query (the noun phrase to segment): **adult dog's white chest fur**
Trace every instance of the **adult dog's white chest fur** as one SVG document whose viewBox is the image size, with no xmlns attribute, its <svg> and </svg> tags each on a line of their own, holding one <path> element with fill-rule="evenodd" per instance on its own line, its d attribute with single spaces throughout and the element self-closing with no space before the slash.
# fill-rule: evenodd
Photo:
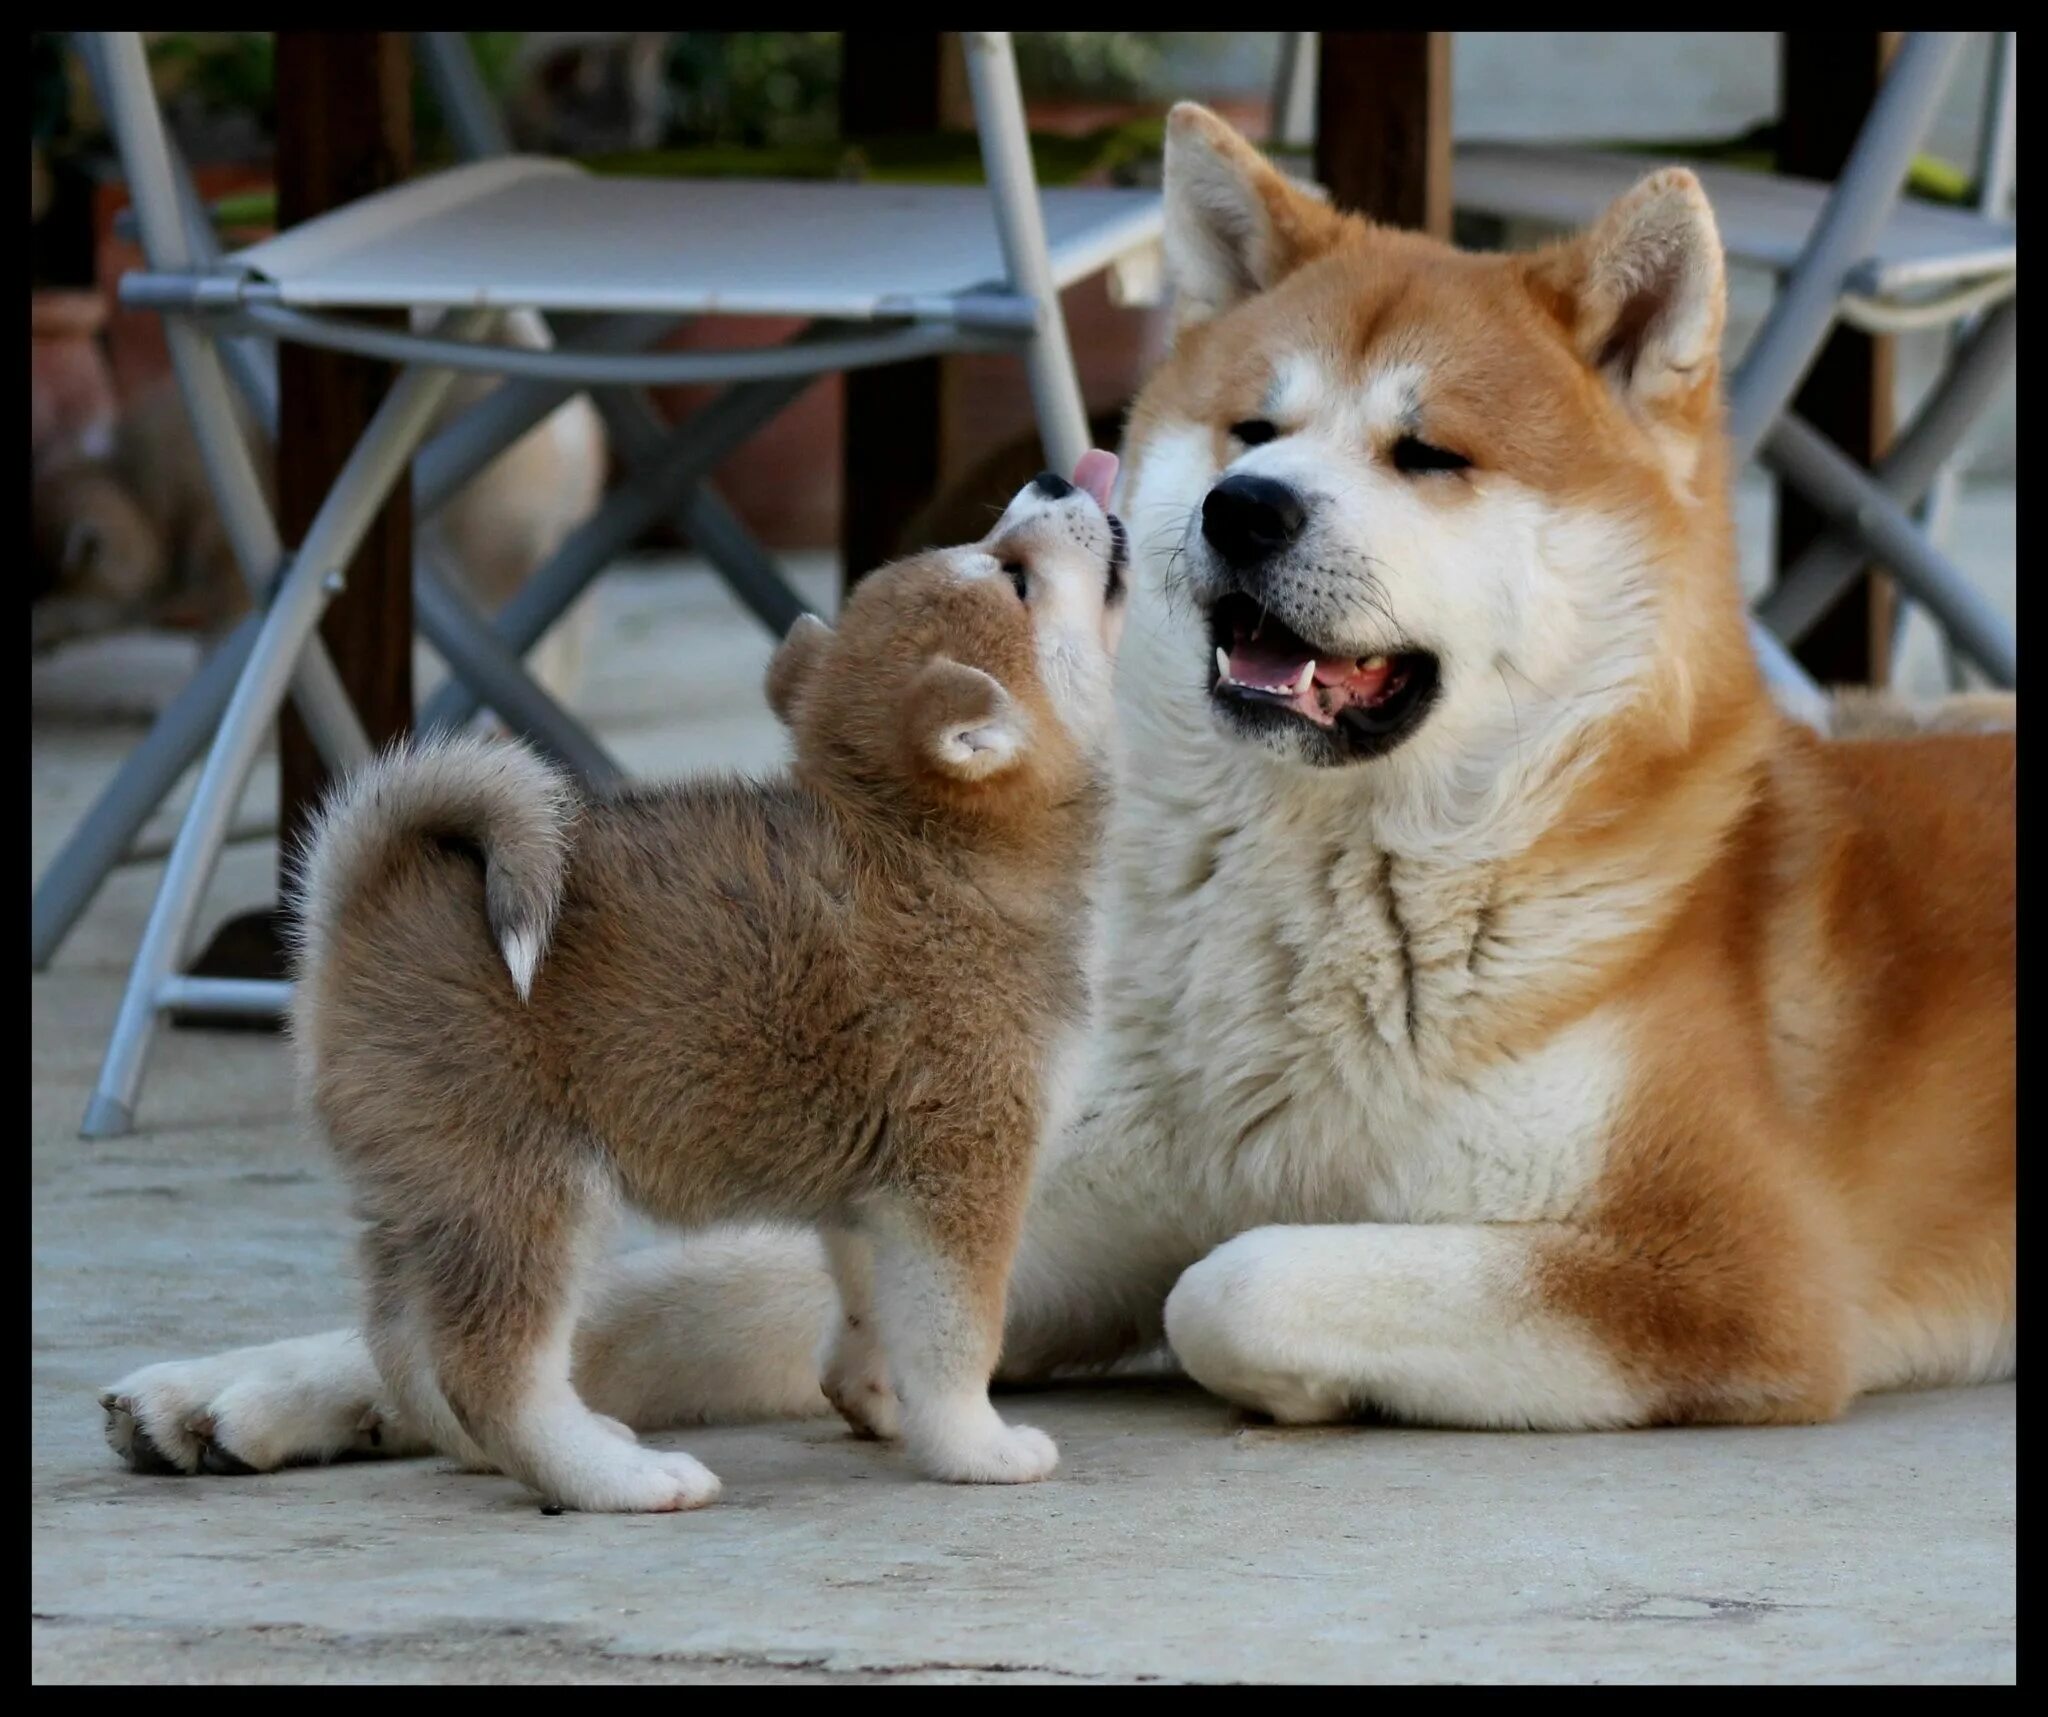
<svg viewBox="0 0 2048 1717">
<path fill-rule="evenodd" d="M 1512 900 L 1479 850 L 1483 842 L 1390 842 L 1354 783 L 1271 766 L 1214 730 L 1191 676 L 1189 688 L 1151 686 L 1133 740 L 1111 848 L 1110 961 L 1076 1146 L 1118 1179 L 1156 1185 L 1186 1212 L 1191 1238 L 1206 1242 L 1264 1223 L 1526 1221 L 1562 1218 L 1586 1202 L 1623 1076 L 1621 1044 L 1609 1020 L 1597 1013 L 1518 1056 L 1473 1046 L 1470 1020 L 1573 937 L 1554 904 Z M 1139 671 L 1171 675 L 1177 650 L 1136 644 Z"/>
</svg>

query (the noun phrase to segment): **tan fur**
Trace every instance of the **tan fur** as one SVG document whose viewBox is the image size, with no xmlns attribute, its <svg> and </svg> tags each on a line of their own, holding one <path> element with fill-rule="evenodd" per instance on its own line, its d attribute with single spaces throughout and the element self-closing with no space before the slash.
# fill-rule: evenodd
<svg viewBox="0 0 2048 1717">
<path fill-rule="evenodd" d="M 664 1508 L 710 1500 L 701 1488 L 588 1481 L 521 1428 L 541 1381 L 549 1345 L 564 1340 L 586 1231 L 608 1193 L 676 1225 L 750 1216 L 823 1223 L 863 1276 L 869 1247 L 898 1284 L 879 1312 L 917 1451 L 941 1477 L 1037 1477 L 1051 1446 L 993 1420 L 984 1394 L 1002 1329 L 1003 1287 L 1061 1045 L 1086 1016 L 1087 905 L 1107 777 L 1091 729 L 1039 671 L 1055 601 L 1092 603 L 1089 646 L 1106 654 L 1115 633 L 1104 599 L 1111 536 L 1100 509 L 1078 492 L 1053 505 L 1022 499 L 985 546 L 902 562 L 861 583 L 836 631 L 803 622 L 772 664 L 769 698 L 794 735 L 796 763 L 785 781 L 649 787 L 579 806 L 567 782 L 524 750 L 468 744 L 394 756 L 348 787 L 315 836 L 305 869 L 306 939 L 294 1016 L 314 1106 L 366 1212 L 371 1342 L 390 1387 L 445 1448 L 475 1452 L 576 1507 Z M 945 1397 L 964 1388 L 979 1399 L 984 1447 L 964 1448 Z M 921 1361 L 908 1322 L 954 1323 L 948 1353 Z M 1002 563 L 1028 567 L 1034 601 L 1021 600 Z M 859 1343 L 868 1298 L 848 1293 Z"/>
</svg>

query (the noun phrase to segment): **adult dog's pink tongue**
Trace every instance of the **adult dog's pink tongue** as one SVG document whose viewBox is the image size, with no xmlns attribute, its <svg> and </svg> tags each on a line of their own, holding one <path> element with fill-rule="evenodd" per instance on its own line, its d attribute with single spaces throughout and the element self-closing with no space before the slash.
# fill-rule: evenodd
<svg viewBox="0 0 2048 1717">
<path fill-rule="evenodd" d="M 1119 468 L 1118 455 L 1099 449 L 1092 449 L 1082 455 L 1074 470 L 1072 482 L 1091 496 L 1100 507 L 1108 511 L 1111 491 Z"/>
</svg>

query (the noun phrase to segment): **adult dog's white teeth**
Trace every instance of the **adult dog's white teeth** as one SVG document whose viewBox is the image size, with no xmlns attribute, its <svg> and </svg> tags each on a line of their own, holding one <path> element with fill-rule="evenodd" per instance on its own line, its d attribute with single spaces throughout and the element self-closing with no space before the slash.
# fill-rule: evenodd
<svg viewBox="0 0 2048 1717">
<path fill-rule="evenodd" d="M 1362 665 L 1363 672 L 1373 672 L 1383 670 L 1389 666 L 1389 659 L 1386 655 L 1382 654 L 1367 658 Z"/>
<path fill-rule="evenodd" d="M 1304 665 L 1292 690 L 1297 696 L 1306 694 L 1313 685 L 1316 663 L 1313 658 Z"/>
<path fill-rule="evenodd" d="M 1216 664 L 1219 680 L 1227 682 L 1230 678 L 1228 654 L 1220 645 L 1215 652 Z"/>
</svg>

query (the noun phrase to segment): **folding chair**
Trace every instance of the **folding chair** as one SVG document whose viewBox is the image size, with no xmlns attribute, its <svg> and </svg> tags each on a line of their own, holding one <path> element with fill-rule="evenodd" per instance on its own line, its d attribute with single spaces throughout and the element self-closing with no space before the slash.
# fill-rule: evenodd
<svg viewBox="0 0 2048 1717">
<path fill-rule="evenodd" d="M 1953 646 L 1999 687 L 2013 686 L 2016 669 L 2013 633 L 1932 539 L 1943 517 L 1940 503 L 1924 506 L 1919 524 L 1906 511 L 1927 496 L 2013 365 L 2016 335 L 2016 227 L 2003 210 L 2012 179 L 2012 36 L 1998 38 L 1976 210 L 1952 209 L 1901 198 L 1902 188 L 1953 70 L 1962 37 L 1953 33 L 1922 33 L 1904 41 L 1844 169 L 1834 185 L 1693 163 L 1712 203 L 1731 259 L 1771 269 L 1783 278 L 1780 294 L 1730 383 L 1730 431 L 1738 462 L 1757 456 L 1826 516 L 1831 532 L 1784 572 L 1758 605 L 1752 630 L 1765 674 L 1787 706 L 1818 720 L 1825 700 L 1786 647 L 1810 631 L 1873 554 L 1935 620 Z M 1965 329 L 1941 379 L 1875 471 L 1864 471 L 1788 408 L 1837 319 L 1880 333 L 1937 325 Z M 1659 162 L 1643 155 L 1469 142 L 1455 150 L 1453 192 L 1461 211 L 1564 228 L 1585 226 Z M 1309 56 L 1298 43 L 1282 47 L 1275 112 L 1299 116 Z"/>
<path fill-rule="evenodd" d="M 1110 267 L 1146 279 L 1161 227 L 1159 198 L 1151 191 L 1036 189 L 1009 36 L 973 32 L 964 41 L 988 188 L 604 179 L 559 162 L 495 155 L 371 196 L 224 259 L 210 254 L 194 199 L 181 191 L 137 35 L 102 34 L 93 49 L 142 230 L 147 269 L 123 280 L 123 301 L 162 310 L 177 376 L 238 561 L 266 606 L 208 662 L 179 710 L 144 743 L 159 774 L 194 736 L 213 735 L 141 942 L 83 1128 L 89 1138 L 129 1131 L 161 1009 L 242 1013 L 283 1008 L 287 985 L 187 976 L 180 969 L 235 801 L 284 695 L 294 697 L 328 766 L 342 772 L 365 761 L 369 746 L 314 629 L 370 519 L 409 464 L 424 513 L 576 390 L 592 389 L 633 476 L 487 626 L 424 564 L 416 571 L 421 627 L 459 675 L 421 712 L 423 729 L 463 719 L 481 698 L 562 750 L 579 732 L 527 679 L 517 660 L 617 551 L 672 512 L 756 614 L 779 632 L 803 606 L 702 480 L 715 464 L 820 374 L 961 350 L 1012 350 L 1023 358 L 1049 463 L 1069 467 L 1086 448 L 1086 421 L 1057 296 L 1066 286 Z M 296 551 L 285 557 L 231 414 L 232 339 L 252 335 L 359 353 L 403 366 Z M 717 313 L 795 315 L 809 326 L 780 347 L 702 354 L 646 350 L 676 320 Z M 483 154 L 502 138 L 459 40 L 433 36 L 421 55 L 467 148 Z M 536 353 L 475 342 L 480 316 L 513 307 L 579 320 L 554 350 Z M 457 369 L 505 375 L 508 383 L 420 448 L 433 413 Z M 635 389 L 674 382 L 729 384 L 697 418 L 670 431 Z M 400 308 L 441 314 L 429 333 L 402 333 L 350 320 L 343 311 Z M 104 854 L 148 780 L 139 766 L 96 833 Z M 225 708 L 208 720 L 206 697 L 226 687 Z"/>
</svg>

